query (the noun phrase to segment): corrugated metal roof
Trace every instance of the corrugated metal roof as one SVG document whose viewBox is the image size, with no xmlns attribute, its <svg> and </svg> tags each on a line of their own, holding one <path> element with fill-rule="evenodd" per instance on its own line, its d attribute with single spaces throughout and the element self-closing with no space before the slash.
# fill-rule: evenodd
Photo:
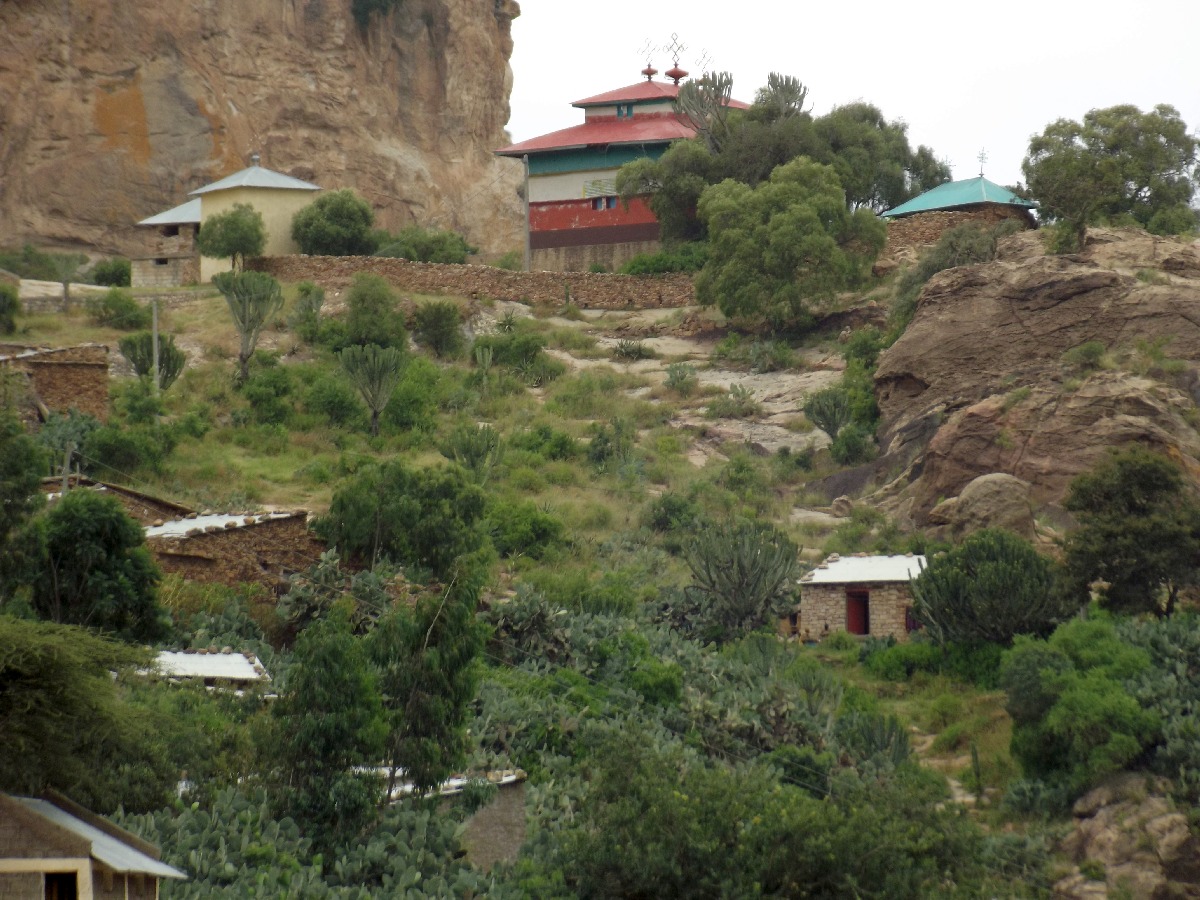
<svg viewBox="0 0 1200 900">
<path fill-rule="evenodd" d="M 658 115 L 589 122 L 527 140 L 495 151 L 497 155 L 520 156 L 524 154 L 582 148 L 598 145 L 647 144 L 660 144 L 693 137 L 696 131 L 684 118 L 674 115 Z"/>
<path fill-rule="evenodd" d="M 1007 189 L 981 176 L 975 178 L 945 183 L 929 190 L 902 204 L 881 214 L 885 218 L 900 217 L 917 213 L 956 208 L 987 202 L 1017 206 L 1029 209 L 1036 208 L 1037 204 L 1019 197 Z"/>
<path fill-rule="evenodd" d="M 216 191 L 242 187 L 303 190 L 317 191 L 322 189 L 318 186 L 259 166 L 251 166 L 218 181 L 190 192 L 189 197 Z"/>
<path fill-rule="evenodd" d="M 210 678 L 228 681 L 247 682 L 270 681 L 270 677 L 256 656 L 239 653 L 208 653 L 177 651 L 160 651 L 156 658 L 156 667 L 164 676 L 180 678 Z"/>
<path fill-rule="evenodd" d="M 864 556 L 839 557 L 835 555 L 829 557 L 818 567 L 801 578 L 803 584 L 834 584 L 857 583 L 906 582 L 918 576 L 925 564 L 925 557 L 921 555 Z"/>
<path fill-rule="evenodd" d="M 117 872 L 122 873 L 145 874 L 163 878 L 187 879 L 185 873 L 157 860 L 47 801 L 33 798 L 15 797 L 15 800 L 53 824 L 91 843 L 91 857 Z"/>
<path fill-rule="evenodd" d="M 174 520 L 163 524 L 146 526 L 144 530 L 146 538 L 164 538 L 183 537 L 194 531 L 204 531 L 213 526 L 221 529 L 243 527 L 261 522 L 291 517 L 301 513 L 276 512 L 256 515 L 232 514 L 212 514 Z"/>
<path fill-rule="evenodd" d="M 679 85 L 671 83 L 643 80 L 633 84 L 574 102 L 570 105 L 577 107 L 582 107 L 613 104 L 620 102 L 632 102 L 667 99 L 672 100 L 678 96 Z"/>
<path fill-rule="evenodd" d="M 184 224 L 198 224 L 201 220 L 201 200 L 196 198 L 178 206 L 142 220 L 136 224 L 143 226 L 154 226 Z"/>
</svg>

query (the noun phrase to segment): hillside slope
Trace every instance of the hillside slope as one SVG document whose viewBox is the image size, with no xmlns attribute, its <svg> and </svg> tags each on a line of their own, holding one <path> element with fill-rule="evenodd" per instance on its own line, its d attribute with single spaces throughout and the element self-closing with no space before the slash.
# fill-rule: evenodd
<svg viewBox="0 0 1200 900">
<path fill-rule="evenodd" d="M 391 228 L 413 223 L 460 230 L 486 249 L 504 251 L 520 245 L 519 165 L 492 157 L 490 149 L 504 143 L 510 87 L 511 19 L 520 13 L 514 0 L 408 0 L 361 32 L 351 16 L 349 0 L 247 0 L 237 3 L 152 4 L 142 0 L 56 4 L 19 0 L 0 4 L 0 232 L 0 245 L 32 240 L 136 254 L 142 244 L 132 223 L 183 201 L 187 191 L 240 169 L 257 150 L 265 166 L 332 188 L 353 187 L 374 205 L 381 225 Z"/>
</svg>

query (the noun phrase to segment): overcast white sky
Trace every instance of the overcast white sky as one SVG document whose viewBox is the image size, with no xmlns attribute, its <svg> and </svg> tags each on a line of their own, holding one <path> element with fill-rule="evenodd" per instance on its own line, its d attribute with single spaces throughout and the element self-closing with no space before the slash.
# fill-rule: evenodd
<svg viewBox="0 0 1200 900">
<path fill-rule="evenodd" d="M 1161 102 L 1176 106 L 1194 134 L 1200 126 L 1200 0 L 1018 0 L 980 5 L 936 0 L 805 3 L 766 0 L 663 2 L 616 0 L 587 4 L 573 0 L 520 0 L 522 14 L 514 22 L 512 114 L 507 128 L 515 142 L 582 122 L 583 114 L 570 102 L 636 82 L 647 60 L 640 50 L 647 42 L 662 48 L 674 32 L 687 47 L 680 57 L 681 67 L 696 75 L 707 69 L 732 72 L 735 98 L 750 102 L 771 71 L 798 77 L 809 89 L 809 103 L 817 115 L 859 98 L 878 106 L 887 118 L 906 121 L 911 145 L 925 144 L 951 166 L 955 180 L 977 175 L 979 151 L 986 150 L 985 176 L 1003 185 L 1017 182 L 1029 138 L 1059 117 L 1079 120 L 1089 109 L 1129 103 L 1146 110 Z M 661 73 L 672 66 L 667 51 L 656 50 L 652 62 Z"/>
</svg>

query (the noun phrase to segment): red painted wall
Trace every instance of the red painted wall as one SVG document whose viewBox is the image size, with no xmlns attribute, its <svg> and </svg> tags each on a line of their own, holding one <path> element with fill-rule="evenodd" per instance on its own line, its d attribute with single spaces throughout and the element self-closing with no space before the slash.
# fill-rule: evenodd
<svg viewBox="0 0 1200 900">
<path fill-rule="evenodd" d="M 541 203 L 530 204 L 530 232 L 556 231 L 578 228 L 597 228 L 621 226 L 656 224 L 656 219 L 643 198 L 634 198 L 626 209 L 618 198 L 616 208 L 593 210 L 591 199 Z"/>
</svg>

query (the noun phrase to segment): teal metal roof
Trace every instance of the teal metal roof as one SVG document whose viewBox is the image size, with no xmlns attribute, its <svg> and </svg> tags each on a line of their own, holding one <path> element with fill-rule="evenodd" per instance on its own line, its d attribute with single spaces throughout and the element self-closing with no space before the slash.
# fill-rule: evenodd
<svg viewBox="0 0 1200 900">
<path fill-rule="evenodd" d="M 942 184 L 880 215 L 885 218 L 901 217 L 918 213 L 957 208 L 983 203 L 992 203 L 1017 206 L 1028 209 L 1036 208 L 1037 204 L 1019 197 L 1007 189 L 980 176 L 974 178 Z"/>
<path fill-rule="evenodd" d="M 190 192 L 189 197 L 216 191 L 241 187 L 306 190 L 317 191 L 322 189 L 318 186 L 256 165 L 253 165 L 219 181 Z"/>
</svg>

